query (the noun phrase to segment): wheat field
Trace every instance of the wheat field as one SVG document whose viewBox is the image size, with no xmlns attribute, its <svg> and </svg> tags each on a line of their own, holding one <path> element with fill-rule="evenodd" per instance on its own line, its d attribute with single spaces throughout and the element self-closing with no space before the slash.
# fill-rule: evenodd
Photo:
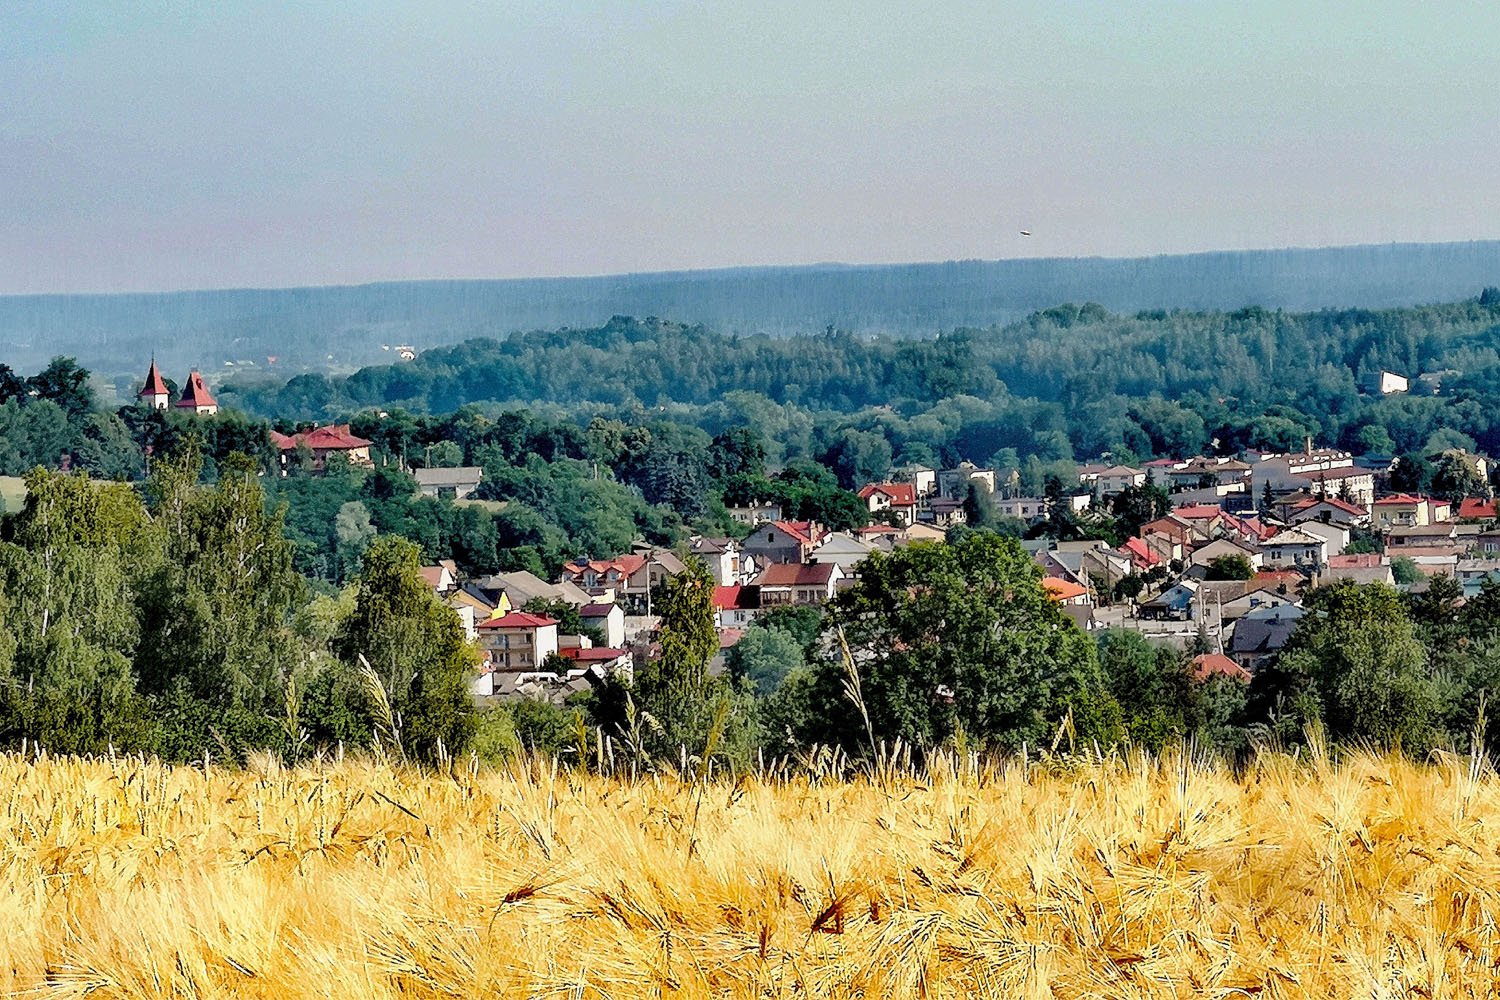
<svg viewBox="0 0 1500 1000">
<path fill-rule="evenodd" d="M 920 774 L 695 781 L 592 777 L 537 759 L 494 774 L 464 767 L 441 777 L 369 762 L 286 769 L 264 760 L 243 771 L 164 766 L 135 759 L 91 760 L 0 756 L 0 990 L 23 997 L 571 997 L 1491 997 L 1500 978 L 1500 782 L 1482 762 L 1456 757 L 1424 765 L 1366 754 L 1342 762 L 1264 755 L 1240 778 L 1205 763 L 1116 759 L 1067 767 L 942 761 Z"/>
</svg>

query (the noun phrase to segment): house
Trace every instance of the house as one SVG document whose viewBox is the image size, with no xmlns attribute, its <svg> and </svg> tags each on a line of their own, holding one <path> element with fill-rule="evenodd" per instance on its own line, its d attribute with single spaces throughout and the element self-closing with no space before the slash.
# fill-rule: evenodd
<svg viewBox="0 0 1500 1000">
<path fill-rule="evenodd" d="M 150 364 L 145 382 L 137 395 L 143 404 L 154 410 L 166 411 L 170 404 L 170 397 L 168 388 L 153 358 Z"/>
<path fill-rule="evenodd" d="M 1291 504 L 1284 515 L 1291 524 L 1299 524 L 1305 521 L 1318 521 L 1349 526 L 1362 526 L 1370 523 L 1370 513 L 1367 507 L 1333 497 L 1303 499 Z"/>
<path fill-rule="evenodd" d="M 1254 580 L 1245 583 L 1245 591 L 1235 596 L 1225 595 L 1222 599 L 1213 602 L 1214 611 L 1221 621 L 1234 621 L 1263 610 L 1298 606 L 1298 601 L 1295 593 L 1284 593 L 1276 588 L 1257 585 Z"/>
<path fill-rule="evenodd" d="M 716 586 L 725 586 L 739 583 L 743 575 L 742 555 L 739 543 L 734 539 L 727 537 L 694 537 L 688 542 L 689 553 L 702 561 L 706 566 Z"/>
<path fill-rule="evenodd" d="M 1497 503 L 1495 499 L 1481 498 L 1465 498 L 1460 501 L 1456 516 L 1461 520 L 1485 522 L 1496 520 L 1500 515 L 1497 511 Z"/>
<path fill-rule="evenodd" d="M 371 442 L 352 434 L 347 423 L 315 428 L 290 435 L 281 434 L 273 430 L 270 435 L 273 446 L 278 449 L 282 476 L 298 468 L 298 453 L 310 456 L 311 465 L 307 471 L 318 473 L 325 471 L 328 458 L 333 455 L 342 455 L 350 465 L 373 468 L 370 452 Z"/>
<path fill-rule="evenodd" d="M 1197 598 L 1201 584 L 1197 581 L 1184 578 L 1154 598 L 1139 605 L 1139 613 L 1141 618 L 1188 620 L 1192 615 L 1194 602 Z"/>
<path fill-rule="evenodd" d="M 1296 524 L 1296 529 L 1325 539 L 1327 543 L 1327 556 L 1341 555 L 1350 543 L 1351 531 L 1349 527 L 1335 523 L 1310 520 Z"/>
<path fill-rule="evenodd" d="M 611 602 L 623 595 L 642 597 L 685 569 L 680 559 L 670 551 L 658 549 L 646 549 L 607 560 L 592 560 L 571 562 L 563 565 L 561 581 L 571 583 L 597 600 Z"/>
<path fill-rule="evenodd" d="M 754 580 L 759 589 L 761 607 L 768 608 L 783 605 L 821 605 L 832 599 L 844 574 L 837 563 L 816 564 L 774 564 L 766 566 Z"/>
<path fill-rule="evenodd" d="M 754 559 L 757 566 L 764 567 L 772 564 L 805 562 L 825 533 L 824 529 L 817 522 L 776 520 L 761 524 L 741 543 L 744 554 Z"/>
<path fill-rule="evenodd" d="M 997 497 L 992 500 L 992 505 L 996 513 L 1002 516 L 1013 517 L 1030 522 L 1047 516 L 1050 504 L 1045 497 Z"/>
<path fill-rule="evenodd" d="M 919 464 L 909 464 L 891 471 L 897 481 L 912 484 L 919 499 L 930 495 L 937 490 L 937 474 L 935 470 Z"/>
<path fill-rule="evenodd" d="M 483 477 L 483 468 L 462 466 L 450 468 L 420 468 L 413 471 L 421 495 L 454 499 L 464 499 L 470 497 L 478 488 Z"/>
<path fill-rule="evenodd" d="M 1040 583 L 1048 597 L 1060 605 L 1088 607 L 1093 603 L 1091 592 L 1088 587 L 1069 581 L 1045 576 Z"/>
<path fill-rule="evenodd" d="M 625 642 L 624 615 L 623 609 L 616 603 L 588 603 L 577 610 L 584 625 L 596 628 L 602 634 L 605 646 L 612 647 L 622 647 Z"/>
<path fill-rule="evenodd" d="M 1244 617 L 1234 625 L 1227 654 L 1237 663 L 1252 674 L 1276 656 L 1286 644 L 1297 626 L 1297 619 L 1289 617 Z"/>
<path fill-rule="evenodd" d="M 520 570 L 490 575 L 477 581 L 478 585 L 488 592 L 494 592 L 507 599 L 512 607 L 519 608 L 533 600 L 562 601 L 578 608 L 593 602 L 590 594 L 568 581 L 564 581 L 557 584 L 548 583 L 528 571 Z"/>
<path fill-rule="evenodd" d="M 550 655 L 559 653 L 558 623 L 555 619 L 522 611 L 513 611 L 505 615 L 476 624 L 480 646 L 490 664 L 499 670 L 530 671 L 538 669 Z"/>
<path fill-rule="evenodd" d="M 1380 584 L 1395 586 L 1394 574 L 1388 561 L 1380 561 L 1383 557 L 1376 555 L 1376 562 L 1371 564 L 1363 563 L 1332 565 L 1321 575 L 1322 583 L 1329 584 L 1348 581 L 1359 585 Z"/>
<path fill-rule="evenodd" d="M 819 563 L 833 562 L 839 565 L 845 578 L 853 576 L 855 567 L 877 549 L 873 544 L 858 538 L 846 532 L 833 532 L 824 536 L 810 557 L 812 562 Z"/>
<path fill-rule="evenodd" d="M 1208 567 L 1215 559 L 1237 556 L 1245 558 L 1253 570 L 1258 570 L 1262 564 L 1262 555 L 1258 550 L 1229 537 L 1221 537 L 1207 544 L 1194 549 L 1189 557 L 1189 565 Z"/>
<path fill-rule="evenodd" d="M 761 611 L 760 590 L 758 586 L 737 584 L 715 587 L 713 599 L 717 617 L 716 624 L 719 628 L 743 628 L 751 624 Z"/>
<path fill-rule="evenodd" d="M 1411 554 L 1414 550 L 1439 550 L 1455 554 L 1463 552 L 1468 546 L 1459 541 L 1455 523 L 1448 522 L 1434 524 L 1392 527 L 1385 535 L 1387 553 L 1393 555 Z M 1425 554 L 1434 554 L 1429 551 Z"/>
<path fill-rule="evenodd" d="M 963 461 L 955 468 L 938 472 L 936 481 L 938 494 L 949 499 L 962 500 L 967 496 L 969 483 L 973 483 L 990 495 L 996 491 L 996 478 L 994 469 L 983 469 L 968 461 Z"/>
<path fill-rule="evenodd" d="M 1095 481 L 1095 493 L 1101 497 L 1109 497 L 1119 493 L 1129 487 L 1137 487 L 1145 484 L 1146 474 L 1143 470 L 1122 465 L 1113 465 L 1099 472 Z"/>
<path fill-rule="evenodd" d="M 1250 477 L 1251 467 L 1249 463 L 1230 458 L 1210 458 L 1198 457 L 1168 471 L 1166 477 L 1172 491 L 1211 487 L 1238 485 L 1247 482 Z"/>
<path fill-rule="evenodd" d="M 420 567 L 420 572 L 424 580 L 433 591 L 441 597 L 456 589 L 457 583 L 455 569 L 451 561 L 444 561 L 438 565 L 424 566 Z"/>
<path fill-rule="evenodd" d="M 1405 393 L 1409 391 L 1409 378 L 1387 370 L 1380 370 L 1359 376 L 1357 380 L 1357 388 L 1370 395 L 1384 395 Z"/>
<path fill-rule="evenodd" d="M 1155 551 L 1151 547 L 1146 540 L 1138 537 L 1131 537 L 1117 550 L 1129 559 L 1135 571 L 1143 573 L 1164 563 L 1162 557 Z"/>
<path fill-rule="evenodd" d="M 1327 562 L 1328 544 L 1326 539 L 1297 528 L 1287 528 L 1262 543 L 1263 564 L 1272 568 L 1281 568 L 1291 566 L 1305 566 L 1316 568 Z"/>
<path fill-rule="evenodd" d="M 756 525 L 769 521 L 779 521 L 782 517 L 782 507 L 778 504 L 758 501 L 742 506 L 730 506 L 726 507 L 727 512 L 732 519 L 741 524 Z"/>
<path fill-rule="evenodd" d="M 878 515 L 890 511 L 901 525 L 912 524 L 916 519 L 918 497 L 916 487 L 910 483 L 878 483 L 864 486 L 857 495 L 865 502 L 870 515 Z"/>
<path fill-rule="evenodd" d="M 946 530 L 930 524 L 918 523 L 906 528 L 904 533 L 907 540 L 912 542 L 921 541 L 946 541 Z"/>
<path fill-rule="evenodd" d="M 1252 677 L 1246 669 L 1227 656 L 1221 653 L 1206 653 L 1194 657 L 1190 675 L 1192 680 L 1198 683 L 1203 683 L 1217 677 L 1221 677 L 1248 684 Z"/>
<path fill-rule="evenodd" d="M 1455 568 L 1455 578 L 1460 582 L 1466 584 L 1487 579 L 1495 579 L 1500 580 L 1500 561 L 1493 559 L 1463 559 L 1458 561 Z"/>
<path fill-rule="evenodd" d="M 559 655 L 580 667 L 589 668 L 602 678 L 606 676 L 618 677 L 628 681 L 633 678 L 633 657 L 629 651 L 611 644 L 606 646 L 577 645 L 564 647 L 559 650 Z"/>
<path fill-rule="evenodd" d="M 1372 511 L 1373 523 L 1376 528 L 1383 530 L 1398 526 L 1425 526 L 1447 518 L 1446 514 L 1447 504 L 1433 501 L 1429 498 L 1407 494 L 1395 494 L 1374 501 Z M 1444 512 L 1444 516 L 1438 517 L 1439 512 Z"/>
<path fill-rule="evenodd" d="M 1473 546 L 1478 552 L 1491 554 L 1500 553 L 1500 528 L 1479 533 L 1474 540 Z"/>
<path fill-rule="evenodd" d="M 964 500 L 935 496 L 924 503 L 918 512 L 919 522 L 926 522 L 945 528 L 966 522 L 967 516 L 964 507 Z"/>
<path fill-rule="evenodd" d="M 456 610 L 467 607 L 472 613 L 477 623 L 507 613 L 513 609 L 508 596 L 502 591 L 487 590 L 475 582 L 471 581 L 459 585 L 444 598 L 445 603 Z"/>
</svg>

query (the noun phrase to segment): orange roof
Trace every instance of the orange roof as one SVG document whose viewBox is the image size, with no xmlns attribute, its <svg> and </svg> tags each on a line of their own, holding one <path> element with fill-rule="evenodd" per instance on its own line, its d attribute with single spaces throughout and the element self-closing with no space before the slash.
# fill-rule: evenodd
<svg viewBox="0 0 1500 1000">
<path fill-rule="evenodd" d="M 569 647 L 559 649 L 559 653 L 562 657 L 576 661 L 589 662 L 600 662 L 613 660 L 625 656 L 627 650 L 609 647 Z"/>
<path fill-rule="evenodd" d="M 1374 501 L 1375 505 L 1409 505 L 1425 502 L 1428 498 L 1402 493 L 1382 498 Z"/>
<path fill-rule="evenodd" d="M 715 586 L 713 597 L 713 602 L 715 607 L 722 610 L 740 610 L 739 600 L 742 589 L 741 585 Z"/>
<path fill-rule="evenodd" d="M 201 374 L 196 370 L 192 370 L 179 400 L 175 406 L 182 408 L 195 408 L 201 406 L 217 406 L 216 402 L 211 395 Z"/>
<path fill-rule="evenodd" d="M 1162 561 L 1159 556 L 1151 550 L 1144 540 L 1138 537 L 1131 537 L 1120 547 L 1119 551 L 1132 557 L 1135 562 L 1149 566 L 1158 564 Z"/>
<path fill-rule="evenodd" d="M 1293 505 L 1291 509 L 1298 511 L 1305 510 L 1323 503 L 1356 515 L 1365 515 L 1369 512 L 1362 507 L 1337 498 L 1330 497 L 1328 498 L 1311 498 L 1300 501 Z"/>
<path fill-rule="evenodd" d="M 603 574 L 612 569 L 617 571 L 627 579 L 646 564 L 646 557 L 635 553 L 631 553 L 609 560 L 591 560 L 570 562 L 563 567 L 565 574 L 576 576 L 588 570 Z"/>
<path fill-rule="evenodd" d="M 1192 679 L 1199 682 L 1205 681 L 1214 675 L 1222 676 L 1248 683 L 1251 677 L 1247 670 L 1225 655 L 1218 653 L 1208 653 L 1194 657 Z"/>
<path fill-rule="evenodd" d="M 814 533 L 812 521 L 793 521 L 779 520 L 770 523 L 774 526 L 803 544 L 810 545 L 814 544 L 822 535 L 821 531 Z"/>
<path fill-rule="evenodd" d="M 441 585 L 442 581 L 442 576 L 445 570 L 444 566 L 422 566 L 420 570 L 422 577 L 429 586 L 435 589 Z"/>
<path fill-rule="evenodd" d="M 142 397 L 160 395 L 168 395 L 168 389 L 153 359 L 150 365 L 145 384 L 137 396 Z"/>
<path fill-rule="evenodd" d="M 546 616 L 533 614 L 522 611 L 513 611 L 505 615 L 479 623 L 476 627 L 484 629 L 509 628 L 537 628 L 557 625 L 558 621 Z"/>
<path fill-rule="evenodd" d="M 1329 556 L 1328 563 L 1330 568 L 1375 568 L 1383 565 L 1383 556 L 1378 553 L 1351 553 Z"/>
<path fill-rule="evenodd" d="M 1044 577 L 1041 583 L 1050 598 L 1059 601 L 1068 600 L 1088 593 L 1088 589 L 1076 583 L 1052 577 Z"/>
<path fill-rule="evenodd" d="M 1194 504 L 1174 508 L 1171 513 L 1180 518 L 1188 520 L 1210 519 L 1224 515 L 1224 510 L 1218 506 L 1207 504 Z"/>
</svg>

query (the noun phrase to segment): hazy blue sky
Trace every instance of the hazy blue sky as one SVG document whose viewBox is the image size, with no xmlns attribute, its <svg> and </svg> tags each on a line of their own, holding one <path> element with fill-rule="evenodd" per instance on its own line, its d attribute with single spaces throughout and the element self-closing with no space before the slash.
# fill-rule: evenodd
<svg viewBox="0 0 1500 1000">
<path fill-rule="evenodd" d="M 822 261 L 874 262 L 1043 255 L 1130 255 L 1227 248 L 1500 237 L 1500 3 L 1210 2 L 776 3 L 287 2 L 103 3 L 0 2 L 0 293 L 340 283 L 399 278 L 552 275 Z"/>
</svg>

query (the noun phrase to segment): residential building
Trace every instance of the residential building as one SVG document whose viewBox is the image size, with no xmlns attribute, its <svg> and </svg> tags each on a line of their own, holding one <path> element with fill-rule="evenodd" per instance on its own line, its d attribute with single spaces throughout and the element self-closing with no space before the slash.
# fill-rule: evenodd
<svg viewBox="0 0 1500 1000">
<path fill-rule="evenodd" d="M 996 513 L 1002 516 L 1017 518 L 1029 522 L 1048 516 L 1050 504 L 1046 497 L 994 497 L 991 503 Z M 1084 497 L 1085 504 L 1089 498 Z"/>
<path fill-rule="evenodd" d="M 508 614 L 476 624 L 481 649 L 486 654 L 490 665 L 502 670 L 529 671 L 538 669 L 550 655 L 559 652 L 558 623 L 555 619 L 522 611 L 513 611 Z"/>
<path fill-rule="evenodd" d="M 1246 684 L 1250 682 L 1251 676 L 1249 672 L 1229 657 L 1221 653 L 1205 653 L 1194 657 L 1191 677 L 1195 682 L 1203 683 L 1215 678 L 1225 678 Z"/>
<path fill-rule="evenodd" d="M 739 583 L 744 573 L 740 545 L 735 539 L 727 537 L 693 537 L 688 544 L 689 553 L 702 561 L 706 566 L 716 586 L 725 586 Z"/>
<path fill-rule="evenodd" d="M 716 625 L 720 628 L 743 628 L 751 624 L 761 612 L 760 587 L 752 585 L 716 586 L 713 599 L 717 615 Z"/>
<path fill-rule="evenodd" d="M 1385 535 L 1387 553 L 1392 555 L 1411 554 L 1416 550 L 1421 550 L 1423 554 L 1461 553 L 1469 547 L 1464 543 L 1460 542 L 1455 524 L 1449 522 L 1433 524 L 1392 527 Z"/>
<path fill-rule="evenodd" d="M 420 468 L 413 471 L 420 492 L 426 496 L 454 499 L 466 499 L 476 492 L 483 478 L 483 469 L 479 467 L 461 467 L 448 468 Z"/>
<path fill-rule="evenodd" d="M 789 521 L 780 520 L 762 523 L 741 544 L 744 554 L 754 559 L 757 566 L 763 568 L 773 564 L 805 562 L 825 533 L 821 525 L 808 521 Z"/>
<path fill-rule="evenodd" d="M 1189 557 L 1189 565 L 1208 567 L 1215 559 L 1238 556 L 1243 557 L 1249 564 L 1253 570 L 1259 570 L 1262 564 L 1262 555 L 1259 550 L 1229 537 L 1222 537 L 1194 549 Z"/>
<path fill-rule="evenodd" d="M 1250 479 L 1251 464 L 1232 458 L 1212 458 L 1198 457 L 1164 473 L 1172 491 L 1225 486 L 1242 486 Z"/>
<path fill-rule="evenodd" d="M 767 565 L 755 579 L 754 583 L 758 586 L 762 608 L 793 604 L 798 605 L 821 605 L 833 598 L 844 573 L 837 563 L 807 564 L 782 564 Z"/>
<path fill-rule="evenodd" d="M 175 408 L 186 410 L 199 415 L 215 415 L 218 411 L 218 405 L 212 396 L 203 377 L 198 370 L 194 369 L 190 373 Z"/>
<path fill-rule="evenodd" d="M 1373 526 L 1385 531 L 1393 527 L 1423 526 L 1448 520 L 1451 507 L 1447 502 L 1426 497 L 1407 494 L 1395 494 L 1374 501 L 1372 509 Z"/>
<path fill-rule="evenodd" d="M 581 645 L 565 646 L 558 651 L 560 656 L 583 668 L 587 668 L 601 678 L 608 676 L 618 677 L 628 681 L 633 679 L 633 657 L 629 651 L 611 644 L 606 646 Z"/>
<path fill-rule="evenodd" d="M 1460 520 L 1482 522 L 1493 521 L 1500 517 L 1500 512 L 1497 512 L 1497 501 L 1490 498 L 1465 498 L 1460 501 L 1456 515 Z"/>
<path fill-rule="evenodd" d="M 1329 557 L 1343 554 L 1351 539 L 1351 530 L 1348 526 L 1315 520 L 1300 522 L 1295 526 L 1297 530 L 1323 538 L 1327 543 L 1326 553 Z"/>
<path fill-rule="evenodd" d="M 372 442 L 352 434 L 347 424 L 319 427 L 289 435 L 271 431 L 270 439 L 279 452 L 281 473 L 284 477 L 293 471 L 306 471 L 318 474 L 324 472 L 329 456 L 342 455 L 349 465 L 369 468 L 373 467 L 370 451 Z M 306 457 L 310 464 L 304 468 L 300 463 L 299 454 Z"/>
<path fill-rule="evenodd" d="M 1395 586 L 1394 576 L 1389 562 L 1377 554 L 1373 563 L 1359 563 L 1332 565 L 1321 574 L 1321 583 L 1330 584 L 1345 581 L 1361 585 L 1379 583 L 1388 586 Z"/>
<path fill-rule="evenodd" d="M 515 608 L 519 608 L 534 600 L 559 601 L 578 607 L 593 603 L 593 598 L 588 592 L 566 580 L 556 584 L 549 583 L 529 572 L 523 570 L 495 574 L 481 579 L 476 583 L 487 591 L 500 594 Z"/>
<path fill-rule="evenodd" d="M 973 483 L 992 495 L 997 489 L 995 470 L 991 469 L 983 469 L 968 461 L 963 461 L 955 468 L 938 472 L 936 480 L 938 494 L 949 499 L 962 500 L 967 496 L 969 483 Z"/>
<path fill-rule="evenodd" d="M 1500 553 L 1500 529 L 1493 529 L 1479 534 L 1474 541 L 1474 547 L 1478 552 L 1490 554 Z"/>
<path fill-rule="evenodd" d="M 1292 566 L 1316 568 L 1326 563 L 1328 555 L 1328 544 L 1326 539 L 1306 532 L 1299 527 L 1285 529 L 1262 543 L 1263 564 L 1271 568 L 1280 568 Z"/>
<path fill-rule="evenodd" d="M 1370 514 L 1368 506 L 1363 506 L 1333 497 L 1326 498 L 1309 498 L 1293 503 L 1286 512 L 1286 518 L 1292 525 L 1311 520 L 1354 526 L 1362 526 L 1370 523 Z"/>
<path fill-rule="evenodd" d="M 932 524 L 919 523 L 906 527 L 904 534 L 907 541 L 913 542 L 920 541 L 944 541 L 946 537 L 946 530 Z"/>
<path fill-rule="evenodd" d="M 916 487 L 910 483 L 878 483 L 865 486 L 858 493 L 859 497 L 865 501 L 868 511 L 874 516 L 890 511 L 901 525 L 912 524 L 916 519 L 918 497 Z"/>
<path fill-rule="evenodd" d="M 1297 619 L 1292 617 L 1267 617 L 1244 617 L 1234 626 L 1227 653 L 1233 660 L 1252 674 L 1276 656 L 1286 644 L 1298 624 Z"/>
<path fill-rule="evenodd" d="M 625 642 L 624 611 L 617 603 L 588 603 L 577 610 L 584 625 L 598 629 L 603 637 L 604 645 L 608 647 L 623 647 Z"/>
<path fill-rule="evenodd" d="M 919 464 L 910 464 L 893 470 L 892 474 L 896 481 L 909 483 L 913 485 L 916 493 L 919 498 L 927 497 L 937 490 L 937 474 L 935 470 Z"/>
<path fill-rule="evenodd" d="M 782 509 L 779 504 L 767 502 L 754 502 L 748 505 L 738 506 L 728 506 L 726 510 L 731 518 L 740 524 L 757 525 L 770 521 L 779 521 L 782 517 Z"/>
<path fill-rule="evenodd" d="M 1139 487 L 1145 483 L 1146 474 L 1142 469 L 1121 465 L 1113 465 L 1099 472 L 1095 481 L 1095 493 L 1101 497 L 1109 497 L 1124 491 L 1127 487 Z"/>
<path fill-rule="evenodd" d="M 1093 602 L 1092 594 L 1089 588 L 1077 583 L 1052 577 L 1044 577 L 1041 582 L 1046 595 L 1061 606 L 1092 606 Z"/>
<path fill-rule="evenodd" d="M 1384 395 L 1405 393 L 1409 391 L 1409 378 L 1385 369 L 1358 376 L 1357 386 L 1364 392 L 1371 395 Z"/>
<path fill-rule="evenodd" d="M 571 562 L 564 565 L 561 580 L 572 584 L 599 601 L 610 602 L 622 596 L 644 597 L 650 590 L 683 571 L 684 565 L 674 553 L 659 549 L 648 549 L 627 554 L 608 560 L 592 560 Z"/>
<path fill-rule="evenodd" d="M 424 580 L 439 597 L 444 596 L 457 588 L 456 568 L 451 561 L 446 560 L 439 564 L 419 567 Z"/>
<path fill-rule="evenodd" d="M 1134 570 L 1139 573 L 1144 573 L 1166 562 L 1145 540 L 1139 537 L 1132 537 L 1125 542 L 1118 551 L 1129 559 Z"/>
<path fill-rule="evenodd" d="M 964 523 L 967 519 L 963 500 L 938 496 L 934 496 L 924 503 L 918 510 L 919 523 L 926 522 L 944 528 Z"/>
<path fill-rule="evenodd" d="M 170 404 L 170 394 L 166 384 L 153 358 L 150 365 L 144 385 L 137 395 L 144 405 L 152 409 L 164 411 L 168 409 Z"/>
<path fill-rule="evenodd" d="M 845 578 L 852 577 L 858 564 L 876 550 L 875 545 L 845 532 L 832 532 L 825 535 L 813 552 L 810 558 L 815 563 L 836 563 L 840 568 Z"/>
</svg>

